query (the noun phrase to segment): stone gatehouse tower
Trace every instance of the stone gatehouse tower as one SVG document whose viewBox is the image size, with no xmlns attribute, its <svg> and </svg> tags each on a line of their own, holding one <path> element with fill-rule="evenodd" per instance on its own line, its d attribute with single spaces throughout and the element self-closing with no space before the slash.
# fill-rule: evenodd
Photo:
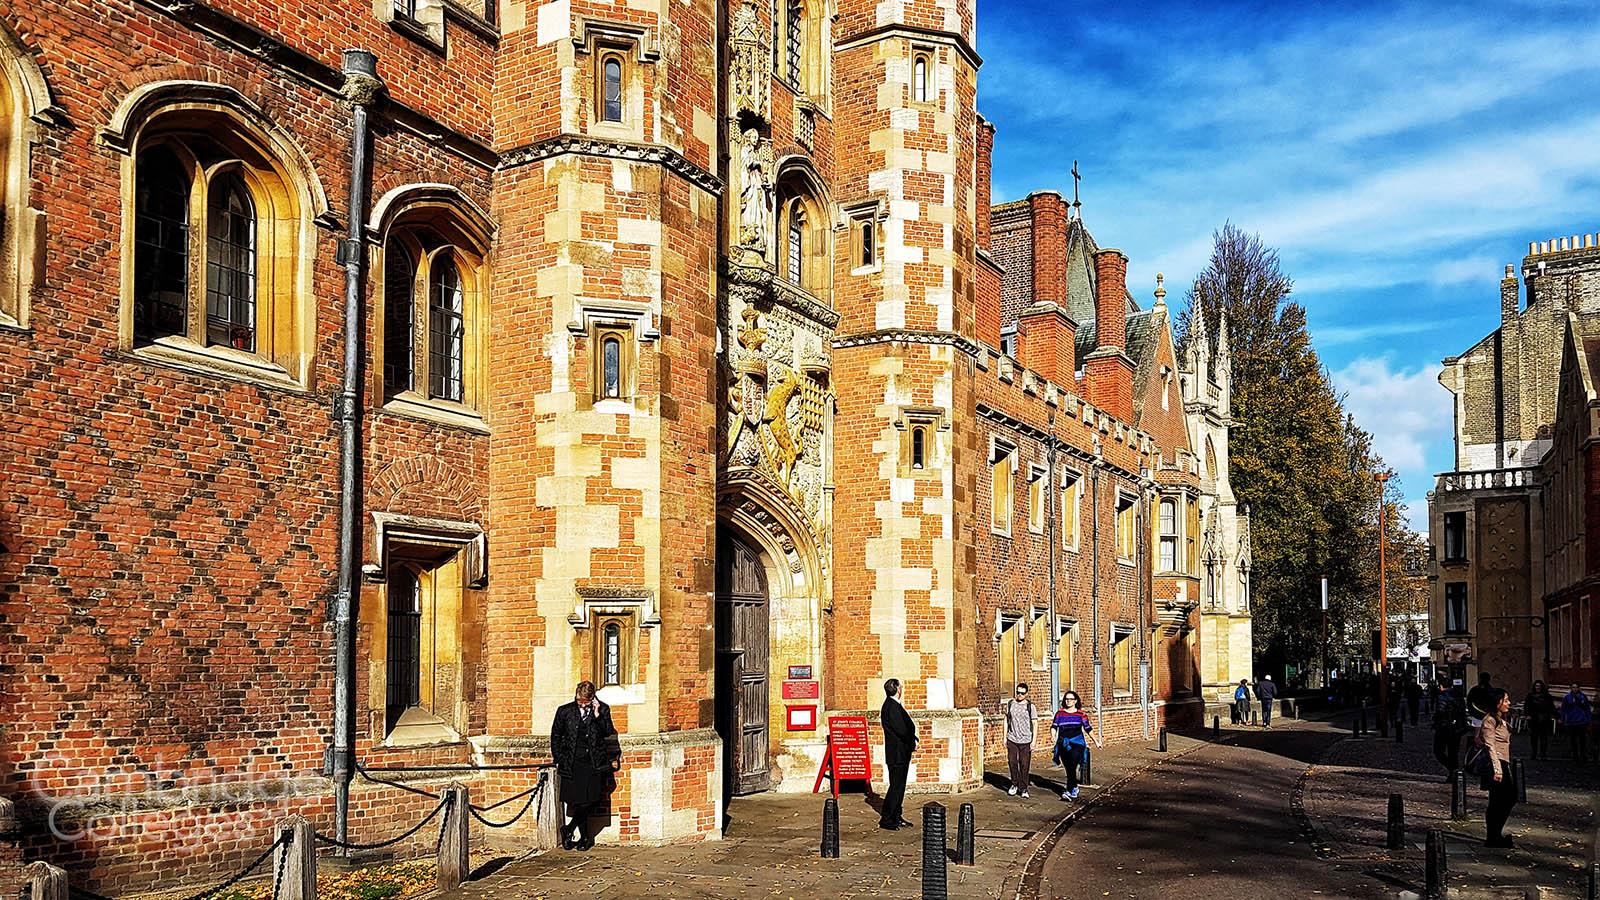
<svg viewBox="0 0 1600 900">
<path fill-rule="evenodd" d="M 409 828 L 451 779 L 489 803 L 527 789 L 548 756 L 550 719 L 581 679 L 595 681 L 620 730 L 623 759 L 601 839 L 645 844 L 718 837 L 728 802 L 760 791 L 810 789 L 831 714 L 876 714 L 884 678 L 899 677 L 921 733 L 913 790 L 973 789 L 1001 748 L 999 702 L 1016 682 L 1081 692 L 1115 741 L 1199 717 L 1204 701 L 1248 663 L 1248 533 L 1227 489 L 1227 346 L 1178 358 L 1161 288 L 1147 310 L 1126 287 L 1126 255 L 1098 245 L 1054 192 L 990 210 L 992 127 L 977 114 L 973 0 L 723 0 L 651 5 L 578 0 L 383 0 L 286 23 L 280 5 L 253 0 L 46 0 L 0 7 L 0 395 L 12 440 L 0 446 L 1 789 L 24 821 L 19 854 L 55 861 L 96 892 L 203 882 L 257 855 L 278 817 L 300 812 L 328 832 L 336 815 L 335 711 L 349 713 L 351 839 L 370 842 Z M 347 499 L 357 512 L 353 603 L 340 599 L 340 509 Z M 339 481 L 342 421 L 359 422 L 351 491 Z M 375 53 L 381 85 L 340 69 L 347 46 Z M 355 404 L 340 398 L 351 343 L 358 360 Z M 354 271 L 359 317 L 347 321 L 341 299 Z M 370 162 L 351 178 L 353 142 Z"/>
</svg>

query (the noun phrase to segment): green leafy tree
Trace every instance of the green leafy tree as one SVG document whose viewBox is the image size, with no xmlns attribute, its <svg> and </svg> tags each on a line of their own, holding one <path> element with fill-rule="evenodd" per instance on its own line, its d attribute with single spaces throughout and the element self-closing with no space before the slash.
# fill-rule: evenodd
<svg viewBox="0 0 1600 900">
<path fill-rule="evenodd" d="M 1289 663 L 1301 670 L 1320 666 L 1324 649 L 1319 580 L 1327 575 L 1330 587 L 1329 654 L 1335 665 L 1345 656 L 1365 657 L 1369 631 L 1376 626 L 1376 529 L 1378 486 L 1372 475 L 1387 469 L 1371 448 L 1371 437 L 1352 421 L 1312 345 L 1303 307 L 1290 299 L 1293 282 L 1282 270 L 1276 252 L 1230 223 L 1215 233 L 1212 257 L 1189 291 L 1190 306 L 1177 321 L 1181 343 L 1188 344 L 1196 304 L 1206 317 L 1206 332 L 1214 341 L 1223 326 L 1224 312 L 1231 353 L 1233 434 L 1230 439 L 1232 483 L 1240 502 L 1248 505 L 1252 527 L 1254 640 L 1259 664 L 1270 670 Z"/>
</svg>

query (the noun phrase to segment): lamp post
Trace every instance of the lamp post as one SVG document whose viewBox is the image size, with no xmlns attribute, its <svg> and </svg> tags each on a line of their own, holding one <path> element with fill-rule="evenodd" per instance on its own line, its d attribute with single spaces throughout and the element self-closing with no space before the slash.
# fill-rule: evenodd
<svg viewBox="0 0 1600 900">
<path fill-rule="evenodd" d="M 1378 667 L 1381 714 L 1386 716 L 1388 691 L 1387 654 L 1388 647 L 1386 585 L 1386 508 L 1385 495 L 1386 483 L 1390 476 L 1388 472 L 1379 472 L 1374 475 L 1379 487 L 1379 625 Z"/>
</svg>

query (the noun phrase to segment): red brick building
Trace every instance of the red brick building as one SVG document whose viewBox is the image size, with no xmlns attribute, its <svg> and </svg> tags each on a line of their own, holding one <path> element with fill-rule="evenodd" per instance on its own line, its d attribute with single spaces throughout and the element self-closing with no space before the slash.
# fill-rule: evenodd
<svg viewBox="0 0 1600 900">
<path fill-rule="evenodd" d="M 1127 293 L 1124 255 L 1096 247 L 1073 209 L 1050 193 L 990 211 L 992 128 L 977 115 L 971 0 L 630 5 L 588 1 L 377 0 L 371 9 L 296 9 L 245 0 L 0 4 L 0 396 L 13 439 L 0 448 L 1 792 L 17 806 L 21 857 L 50 859 L 97 892 L 204 882 L 257 855 L 279 817 L 301 812 L 331 834 L 347 782 L 351 840 L 399 834 L 434 807 L 426 792 L 460 779 L 485 803 L 525 790 L 548 755 L 549 720 L 578 680 L 594 680 L 622 732 L 623 764 L 601 839 L 649 843 L 715 837 L 730 797 L 811 784 L 830 714 L 875 714 L 883 678 L 900 677 L 924 738 L 912 767 L 916 790 L 970 789 L 1000 750 L 998 701 L 1013 680 L 1076 687 L 1116 741 L 1193 718 L 1220 682 L 1208 650 L 1248 636 L 1248 541 L 1226 485 L 1227 349 L 1201 336 L 1180 361 L 1162 295 L 1145 311 Z"/>
</svg>

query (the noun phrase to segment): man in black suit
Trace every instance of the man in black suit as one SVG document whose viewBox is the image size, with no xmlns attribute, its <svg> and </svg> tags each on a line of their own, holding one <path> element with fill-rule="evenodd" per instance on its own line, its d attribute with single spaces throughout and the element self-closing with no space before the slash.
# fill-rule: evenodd
<svg viewBox="0 0 1600 900">
<path fill-rule="evenodd" d="M 880 828 L 894 830 L 913 824 L 902 817 L 903 799 L 907 781 L 910 760 L 918 742 L 916 726 L 898 698 L 901 688 L 900 680 L 891 678 L 884 683 L 886 697 L 881 712 L 881 722 L 884 733 L 885 756 L 890 785 L 884 800 L 880 820 Z"/>
<path fill-rule="evenodd" d="M 566 805 L 571 821 L 562 828 L 563 846 L 568 849 L 588 850 L 595 843 L 588 824 L 612 786 L 612 773 L 620 766 L 620 746 L 608 705 L 597 699 L 593 682 L 583 681 L 576 686 L 574 701 L 558 708 L 553 721 L 551 735 L 552 755 L 557 766 L 560 783 L 560 798 Z"/>
</svg>

